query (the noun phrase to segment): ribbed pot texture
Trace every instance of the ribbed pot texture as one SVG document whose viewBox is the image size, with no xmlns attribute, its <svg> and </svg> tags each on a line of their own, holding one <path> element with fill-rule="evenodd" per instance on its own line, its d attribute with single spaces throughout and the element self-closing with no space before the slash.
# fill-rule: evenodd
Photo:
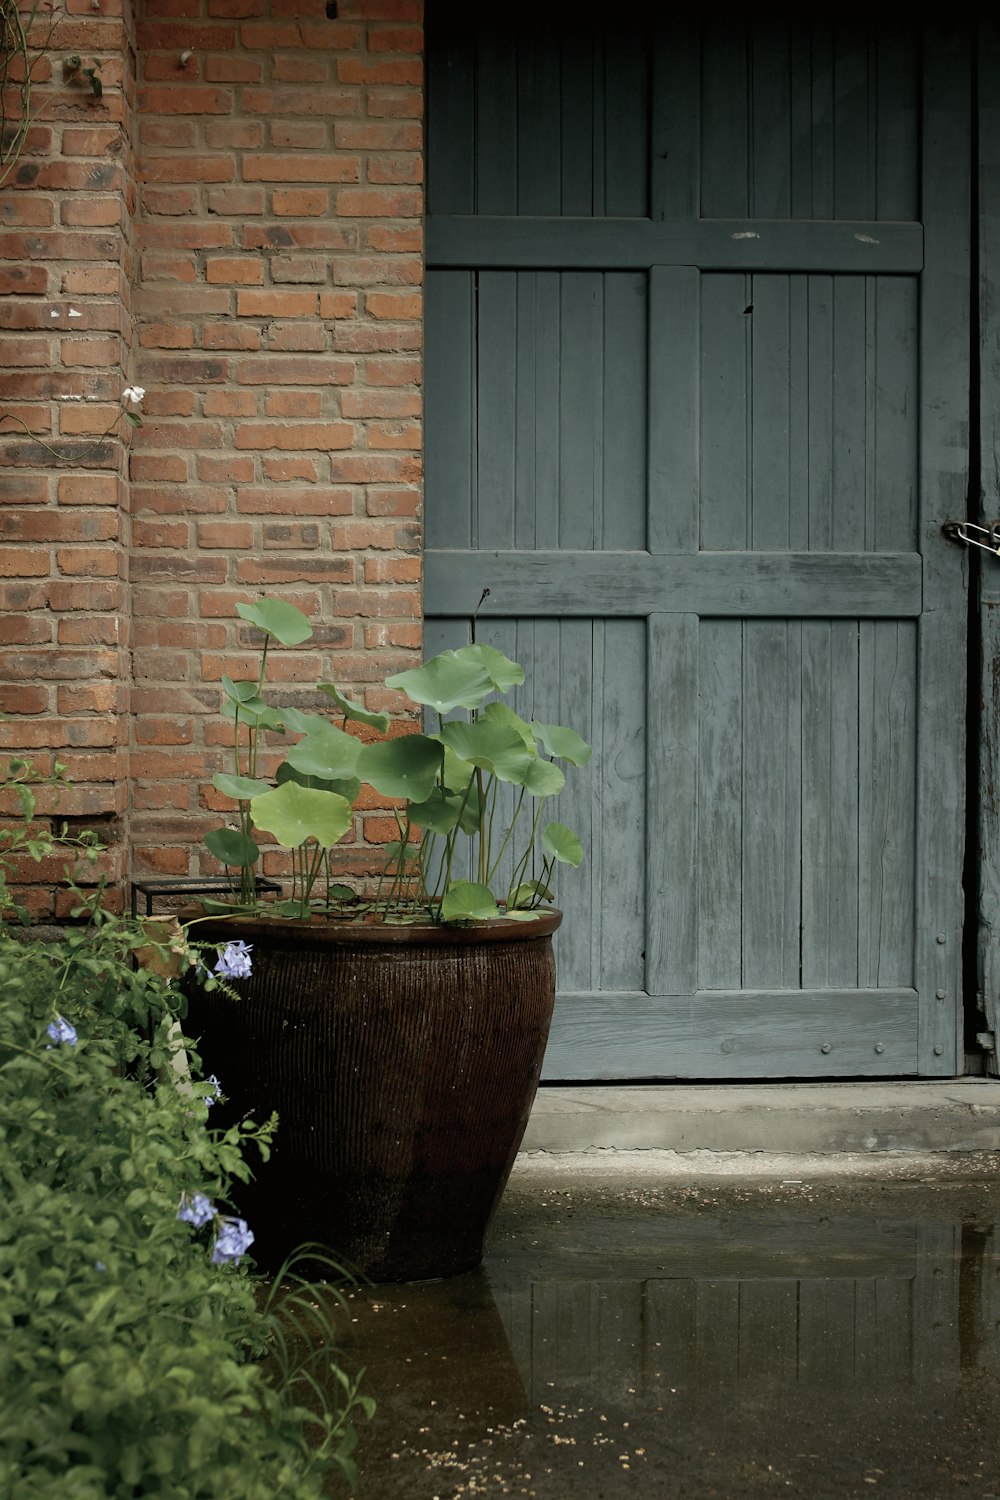
<svg viewBox="0 0 1000 1500">
<path fill-rule="evenodd" d="M 233 1185 L 235 1201 L 256 1235 L 253 1254 L 262 1270 L 276 1271 L 289 1253 L 308 1240 L 325 1246 L 332 1258 L 376 1281 L 405 1281 L 452 1275 L 480 1264 L 487 1229 L 509 1176 L 536 1091 L 554 1003 L 555 967 L 551 938 L 562 913 L 548 910 L 530 922 L 497 921 L 468 927 L 363 925 L 338 922 L 214 918 L 196 927 L 198 941 L 227 942 L 239 937 L 252 944 L 253 976 L 233 982 L 239 1002 L 189 982 L 186 1030 L 198 1043 L 204 1074 L 219 1077 L 225 1099 L 213 1108 L 212 1126 L 278 1113 L 279 1125 L 269 1162 L 254 1162 L 255 1182 Z"/>
</svg>

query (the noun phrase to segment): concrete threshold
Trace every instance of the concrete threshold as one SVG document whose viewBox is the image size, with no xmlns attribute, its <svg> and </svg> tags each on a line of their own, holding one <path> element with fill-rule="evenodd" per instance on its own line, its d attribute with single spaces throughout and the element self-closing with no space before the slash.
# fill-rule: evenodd
<svg viewBox="0 0 1000 1500">
<path fill-rule="evenodd" d="M 771 1153 L 782 1155 L 963 1152 L 1000 1150 L 1000 1079 L 974 1077 L 939 1081 L 746 1084 L 578 1085 L 540 1086 L 520 1152 L 569 1153 L 653 1151 L 679 1153 Z"/>
</svg>

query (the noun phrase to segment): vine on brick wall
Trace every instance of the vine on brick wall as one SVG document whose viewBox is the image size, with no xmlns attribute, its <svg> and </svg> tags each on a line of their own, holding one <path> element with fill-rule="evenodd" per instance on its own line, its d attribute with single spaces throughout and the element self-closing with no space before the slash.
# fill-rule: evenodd
<svg viewBox="0 0 1000 1500">
<path fill-rule="evenodd" d="M 46 90 L 36 102 L 37 78 L 44 61 L 50 54 L 59 17 L 50 3 L 34 0 L 29 9 L 23 12 L 17 0 L 0 0 L 0 188 L 6 183 L 18 164 L 31 127 L 55 96 L 81 80 L 85 80 L 94 98 L 101 98 L 103 91 L 100 75 L 101 61 L 95 58 L 85 67 L 79 54 L 69 56 L 63 60 L 64 81 L 53 89 Z"/>
</svg>

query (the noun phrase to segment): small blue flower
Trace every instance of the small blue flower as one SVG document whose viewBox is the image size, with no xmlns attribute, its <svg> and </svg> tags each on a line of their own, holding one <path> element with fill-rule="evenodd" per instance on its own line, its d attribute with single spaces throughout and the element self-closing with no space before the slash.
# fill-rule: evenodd
<svg viewBox="0 0 1000 1500">
<path fill-rule="evenodd" d="M 94 1268 L 99 1272 L 107 1272 L 107 1266 L 103 1261 L 97 1260 L 94 1263 Z"/>
<path fill-rule="evenodd" d="M 250 976 L 252 967 L 250 956 L 252 945 L 240 940 L 227 944 L 219 957 L 214 970 L 225 978 L 241 978 Z"/>
<path fill-rule="evenodd" d="M 245 1220 L 237 1218 L 222 1218 L 220 1229 L 213 1247 L 212 1263 L 218 1265 L 228 1262 L 238 1265 L 242 1256 L 254 1241 L 255 1237 Z"/>
<path fill-rule="evenodd" d="M 47 1035 L 58 1045 L 76 1046 L 78 1038 L 75 1028 L 60 1015 L 47 1026 Z"/>
<path fill-rule="evenodd" d="M 182 1195 L 181 1206 L 176 1216 L 178 1220 L 189 1223 L 196 1228 L 201 1228 L 215 1217 L 215 1207 L 205 1195 L 197 1193 L 190 1196 L 186 1193 Z"/>
<path fill-rule="evenodd" d="M 205 1082 L 212 1087 L 213 1093 L 203 1096 L 206 1107 L 212 1107 L 216 1101 L 222 1097 L 222 1087 L 216 1075 L 211 1074 Z"/>
</svg>

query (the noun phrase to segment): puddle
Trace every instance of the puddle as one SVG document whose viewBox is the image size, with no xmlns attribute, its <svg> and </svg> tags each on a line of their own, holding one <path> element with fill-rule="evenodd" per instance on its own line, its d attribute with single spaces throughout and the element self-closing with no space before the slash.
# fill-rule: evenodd
<svg viewBox="0 0 1000 1500">
<path fill-rule="evenodd" d="M 537 1181 L 508 1192 L 481 1269 L 446 1281 L 355 1289 L 343 1341 L 349 1362 L 365 1365 L 380 1412 L 360 1435 L 360 1500 L 461 1500 L 471 1496 L 618 1497 L 862 1496 L 1000 1498 L 1000 1198 L 990 1182 L 942 1198 L 930 1185 L 901 1184 L 897 1193 L 825 1188 L 822 1184 L 605 1186 L 552 1187 Z"/>
</svg>

